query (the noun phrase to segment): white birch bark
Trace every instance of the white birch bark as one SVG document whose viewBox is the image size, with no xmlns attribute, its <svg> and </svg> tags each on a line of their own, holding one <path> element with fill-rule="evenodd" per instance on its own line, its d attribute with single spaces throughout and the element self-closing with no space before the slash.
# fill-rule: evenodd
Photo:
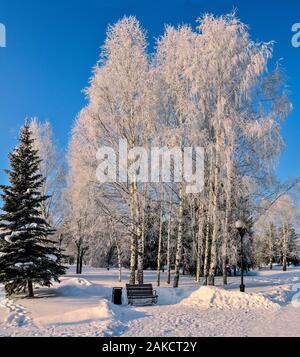
<svg viewBox="0 0 300 357">
<path fill-rule="evenodd" d="M 170 193 L 169 212 L 168 228 L 167 245 L 167 284 L 170 284 L 171 282 L 171 237 L 172 219 L 172 208 L 173 204 L 172 195 L 172 190 Z"/>
<path fill-rule="evenodd" d="M 175 268 L 173 286 L 174 288 L 178 288 L 179 284 L 180 269 L 180 265 L 182 260 L 182 250 L 183 246 L 182 242 L 183 236 L 182 238 L 183 212 L 183 188 L 182 184 L 179 184 L 179 202 L 178 221 L 178 225 L 177 244 L 176 249 Z"/>
</svg>

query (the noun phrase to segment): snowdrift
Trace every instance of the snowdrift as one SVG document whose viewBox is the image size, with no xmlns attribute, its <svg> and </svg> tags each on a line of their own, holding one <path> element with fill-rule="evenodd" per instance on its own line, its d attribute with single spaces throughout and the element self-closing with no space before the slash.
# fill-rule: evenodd
<svg viewBox="0 0 300 357">
<path fill-rule="evenodd" d="M 109 320 L 112 316 L 111 312 L 108 306 L 108 302 L 102 299 L 97 307 L 89 307 L 64 313 L 63 314 L 44 316 L 36 319 L 35 322 L 44 325 L 64 325 L 84 323 L 89 323 L 95 321 Z"/>
<path fill-rule="evenodd" d="M 164 288 L 155 288 L 156 291 L 158 295 L 158 305 L 174 305 L 179 303 L 183 300 L 189 297 L 195 290 L 195 288 L 187 287 L 180 287 L 176 289 L 163 287 Z"/>
<path fill-rule="evenodd" d="M 78 308 L 71 311 L 62 311 L 64 310 L 63 306 L 57 306 L 57 313 L 53 314 L 46 313 L 41 316 L 36 318 L 35 321 L 38 325 L 72 325 L 86 323 L 105 321 L 109 321 L 112 316 L 107 299 L 110 293 L 110 289 L 101 285 L 96 285 L 83 278 L 71 278 L 67 279 L 63 279 L 60 284 L 55 284 L 54 289 L 57 296 L 68 299 L 61 299 L 61 305 L 66 304 L 70 304 L 69 298 L 75 299 L 83 299 L 84 303 L 82 308 Z M 95 301 L 99 301 L 97 305 L 93 306 Z"/>
<path fill-rule="evenodd" d="M 73 278 L 69 279 L 65 279 L 60 283 L 56 289 L 57 294 L 62 296 L 69 297 L 83 298 L 94 297 L 96 296 L 100 298 L 104 298 L 109 299 L 111 294 L 111 289 L 107 287 L 100 285 L 91 283 L 87 280 L 82 278 Z"/>
<path fill-rule="evenodd" d="M 181 305 L 186 305 L 193 306 L 197 305 L 203 307 L 222 309 L 278 309 L 279 305 L 269 300 L 263 296 L 258 294 L 252 294 L 242 293 L 238 291 L 231 291 L 218 288 L 214 287 L 208 287 L 204 286 L 193 292 L 190 296 L 180 302 Z"/>
</svg>

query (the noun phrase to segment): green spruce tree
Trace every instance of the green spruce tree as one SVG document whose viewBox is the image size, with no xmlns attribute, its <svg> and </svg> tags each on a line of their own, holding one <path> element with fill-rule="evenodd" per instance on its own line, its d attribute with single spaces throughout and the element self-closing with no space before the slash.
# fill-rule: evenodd
<svg viewBox="0 0 300 357">
<path fill-rule="evenodd" d="M 33 285 L 37 284 L 41 286 L 51 286 L 52 281 L 59 281 L 59 276 L 65 273 L 66 268 L 61 265 L 61 254 L 54 241 L 48 238 L 55 232 L 42 217 L 41 204 L 49 198 L 39 193 L 44 180 L 38 169 L 40 161 L 37 151 L 33 150 L 33 140 L 29 125 L 25 123 L 20 132 L 19 139 L 19 145 L 9 155 L 11 170 L 5 170 L 9 177 L 10 185 L 1 185 L 3 206 L 0 216 L 0 283 L 4 284 L 7 295 L 27 291 L 30 298 L 34 296 Z"/>
</svg>

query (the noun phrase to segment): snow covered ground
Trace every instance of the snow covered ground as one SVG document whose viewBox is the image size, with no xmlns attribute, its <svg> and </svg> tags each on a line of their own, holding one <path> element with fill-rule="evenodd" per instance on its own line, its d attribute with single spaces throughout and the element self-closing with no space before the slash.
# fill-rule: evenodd
<svg viewBox="0 0 300 357">
<path fill-rule="evenodd" d="M 199 287 L 190 276 L 181 277 L 180 287 L 176 290 L 166 286 L 164 273 L 162 287 L 158 289 L 159 301 L 157 306 L 130 307 L 126 304 L 125 291 L 123 293 L 124 303 L 121 307 L 110 303 L 112 286 L 124 286 L 129 272 L 124 272 L 124 283 L 117 283 L 117 270 L 109 271 L 102 269 L 85 268 L 83 276 L 77 277 L 72 267 L 62 279 L 61 284 L 56 284 L 50 289 L 41 289 L 36 291 L 36 298 L 31 300 L 22 298 L 9 300 L 4 297 L 3 287 L 0 287 L 0 336 L 156 336 L 269 336 L 300 336 L 300 302 L 297 298 L 300 287 L 300 268 L 291 268 L 285 273 L 278 269 L 262 271 L 245 278 L 247 294 L 239 293 L 239 277 L 229 278 L 229 284 L 224 290 L 221 284 L 221 279 L 217 278 L 216 287 Z M 145 281 L 155 284 L 155 272 L 145 272 Z"/>
</svg>

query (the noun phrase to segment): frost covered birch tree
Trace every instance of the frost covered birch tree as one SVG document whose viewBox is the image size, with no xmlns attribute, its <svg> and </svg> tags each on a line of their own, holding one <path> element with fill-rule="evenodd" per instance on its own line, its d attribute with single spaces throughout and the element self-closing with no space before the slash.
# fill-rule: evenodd
<svg viewBox="0 0 300 357">
<path fill-rule="evenodd" d="M 60 202 L 61 195 L 65 180 L 65 171 L 64 154 L 57 148 L 50 122 L 49 121 L 41 122 L 36 118 L 33 118 L 30 123 L 30 127 L 34 140 L 34 147 L 37 151 L 41 161 L 39 165 L 40 174 L 45 178 L 41 190 L 43 195 L 51 197 L 42 204 L 42 209 L 44 218 L 57 228 L 62 219 L 61 215 Z"/>
<path fill-rule="evenodd" d="M 153 104 L 151 90 L 151 73 L 146 48 L 147 44 L 144 31 L 134 17 L 125 17 L 114 25 L 109 27 L 106 40 L 101 52 L 99 61 L 94 69 L 93 77 L 91 79 L 90 86 L 86 91 L 89 100 L 89 104 L 86 110 L 89 124 L 83 124 L 90 127 L 85 137 L 91 143 L 94 150 L 93 155 L 94 159 L 100 145 L 106 145 L 114 148 L 117 153 L 120 139 L 125 140 L 129 150 L 137 146 L 142 146 L 147 142 L 152 119 L 151 112 Z M 128 165 L 129 171 L 128 178 L 126 168 L 121 168 L 125 174 L 125 182 L 113 182 L 106 192 L 105 199 L 101 199 L 101 206 L 106 206 L 105 213 L 110 213 L 108 196 L 114 196 L 114 201 L 118 200 L 114 207 L 113 216 L 123 223 L 131 242 L 130 275 L 130 282 L 135 284 L 135 278 L 137 254 L 137 247 L 144 248 L 137 244 L 142 238 L 142 211 L 140 207 L 141 195 L 139 194 L 141 190 L 137 173 L 134 167 L 135 162 L 130 159 Z M 75 130 L 80 130 L 80 126 L 75 125 Z"/>
<path fill-rule="evenodd" d="M 195 51 L 195 39 L 196 35 L 187 25 L 176 29 L 171 26 L 167 27 L 164 35 L 158 42 L 155 62 L 158 74 L 161 80 L 162 91 L 165 91 L 165 97 L 162 102 L 164 117 L 164 125 L 172 134 L 172 141 L 167 141 L 165 137 L 165 143 L 177 145 L 183 154 L 183 149 L 188 143 L 188 130 L 195 114 L 194 108 L 195 106 L 192 93 L 192 81 L 190 77 L 190 72 L 192 68 L 193 58 Z M 175 265 L 175 272 L 173 286 L 178 288 L 183 245 L 183 216 L 185 200 L 184 193 L 184 182 L 179 182 L 176 189 L 178 201 L 177 241 Z"/>
</svg>

